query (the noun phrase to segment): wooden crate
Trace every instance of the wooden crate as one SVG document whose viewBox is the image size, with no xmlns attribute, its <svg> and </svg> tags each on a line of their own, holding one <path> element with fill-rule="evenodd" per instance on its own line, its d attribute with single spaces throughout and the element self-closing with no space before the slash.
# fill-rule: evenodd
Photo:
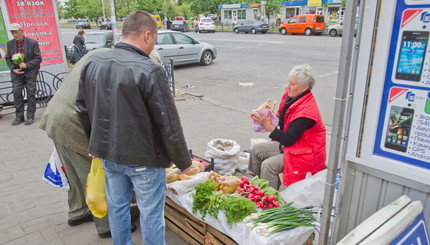
<svg viewBox="0 0 430 245">
<path fill-rule="evenodd" d="M 210 225 L 196 218 L 184 208 L 178 205 L 174 202 L 168 197 L 166 197 L 165 214 L 165 219 L 167 227 L 178 235 L 184 240 L 188 243 L 194 245 L 202 244 L 225 245 L 236 245 L 237 243 L 232 239 L 230 237 L 219 231 Z"/>
<path fill-rule="evenodd" d="M 216 245 L 236 245 L 237 243 L 232 239 L 228 236 L 210 225 L 196 218 L 190 213 L 185 209 L 177 204 L 168 197 L 166 197 L 165 214 L 165 218 L 166 224 L 168 228 L 179 236 L 189 244 L 194 245 L 200 245 L 202 244 L 207 245 L 211 244 Z M 307 240 L 303 245 L 312 245 L 316 235 L 312 233 Z"/>
</svg>

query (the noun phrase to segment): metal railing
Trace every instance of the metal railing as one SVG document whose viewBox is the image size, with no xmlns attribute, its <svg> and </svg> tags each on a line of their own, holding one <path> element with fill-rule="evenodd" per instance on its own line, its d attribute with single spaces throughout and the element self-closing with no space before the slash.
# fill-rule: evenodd
<svg viewBox="0 0 430 245">
<path fill-rule="evenodd" d="M 36 107 L 40 108 L 42 107 L 46 107 L 49 101 L 52 97 L 63 81 L 66 72 L 62 72 L 57 74 L 56 75 L 46 71 L 40 71 L 36 79 Z M 13 87 L 11 81 L 0 81 L 0 107 L 3 111 L 2 115 L 14 113 L 13 96 Z M 26 91 L 24 88 L 23 93 L 24 98 L 26 98 Z"/>
</svg>

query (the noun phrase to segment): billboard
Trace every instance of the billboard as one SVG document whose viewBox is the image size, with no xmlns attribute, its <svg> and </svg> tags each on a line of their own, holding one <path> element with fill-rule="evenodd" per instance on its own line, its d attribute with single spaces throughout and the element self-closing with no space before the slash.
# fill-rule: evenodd
<svg viewBox="0 0 430 245">
<path fill-rule="evenodd" d="M 428 169 L 430 169 L 430 55 L 429 43 L 430 23 L 430 5 L 418 0 L 402 0 L 397 2 L 386 72 L 382 98 L 374 153 L 383 156 Z"/>
<path fill-rule="evenodd" d="M 45 65 L 63 63 L 62 49 L 60 43 L 56 21 L 55 11 L 52 0 L 25 0 L 21 1 L 13 0 L 6 0 L 6 3 L 10 20 L 10 23 L 19 23 L 22 27 L 25 33 L 25 36 L 34 39 L 38 41 L 43 59 L 41 65 Z"/>
</svg>

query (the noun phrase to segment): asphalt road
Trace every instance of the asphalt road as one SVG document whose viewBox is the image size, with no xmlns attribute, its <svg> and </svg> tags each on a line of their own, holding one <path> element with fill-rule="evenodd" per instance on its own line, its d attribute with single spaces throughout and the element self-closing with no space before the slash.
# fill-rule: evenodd
<svg viewBox="0 0 430 245">
<path fill-rule="evenodd" d="M 219 106 L 223 106 L 242 113 L 249 113 L 256 108 L 268 98 L 279 102 L 288 81 L 288 72 L 294 65 L 307 63 L 313 67 L 318 79 L 313 90 L 320 108 L 327 131 L 330 136 L 334 106 L 334 100 L 337 80 L 341 42 L 341 38 L 326 36 L 282 35 L 277 33 L 267 34 L 236 34 L 232 32 L 198 33 L 191 32 L 186 33 L 200 41 L 210 43 L 216 46 L 218 51 L 218 56 L 210 66 L 190 65 L 175 67 L 175 77 L 177 90 L 203 95 L 206 99 Z M 70 45 L 77 30 L 69 28 L 61 28 L 63 45 Z M 87 31 L 100 31 L 92 29 Z"/>
</svg>

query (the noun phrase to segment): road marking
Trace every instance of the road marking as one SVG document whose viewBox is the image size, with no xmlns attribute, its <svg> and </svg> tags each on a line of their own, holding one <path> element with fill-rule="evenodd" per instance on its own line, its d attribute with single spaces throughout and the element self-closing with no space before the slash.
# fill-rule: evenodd
<svg viewBox="0 0 430 245">
<path fill-rule="evenodd" d="M 317 76 L 321 78 L 333 75 L 335 75 L 339 72 L 338 71 L 334 71 L 334 72 L 327 73 L 320 75 Z"/>
<path fill-rule="evenodd" d="M 241 42 L 252 42 L 261 43 L 265 43 L 280 44 L 284 42 L 279 41 L 271 41 L 255 40 L 240 40 L 224 39 L 220 39 L 204 38 L 197 38 L 198 40 L 202 40 L 219 41 L 224 41 Z"/>
</svg>

